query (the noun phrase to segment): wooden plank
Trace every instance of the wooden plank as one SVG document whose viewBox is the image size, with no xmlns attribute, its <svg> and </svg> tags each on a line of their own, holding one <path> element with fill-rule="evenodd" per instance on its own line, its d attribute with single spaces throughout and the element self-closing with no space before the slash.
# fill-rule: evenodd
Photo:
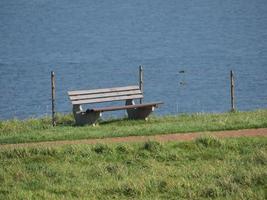
<svg viewBox="0 0 267 200">
<path fill-rule="evenodd" d="M 231 90 L 231 111 L 234 112 L 235 110 L 235 93 L 234 88 L 235 90 L 234 78 L 234 74 L 232 70 L 230 72 L 230 76 Z"/>
<path fill-rule="evenodd" d="M 143 95 L 139 95 L 141 94 L 137 95 L 131 95 L 114 97 L 100 98 L 96 99 L 82 100 L 72 101 L 72 104 L 75 105 L 85 104 L 96 103 L 108 102 L 113 101 L 117 101 L 131 99 L 136 99 L 143 98 Z"/>
<path fill-rule="evenodd" d="M 51 89 L 52 95 L 51 93 L 52 113 L 52 125 L 55 126 L 56 124 L 55 109 L 55 95 L 56 97 L 55 88 L 56 90 L 55 85 L 55 75 L 54 71 L 51 71 Z"/>
<path fill-rule="evenodd" d="M 126 109 L 137 108 L 148 107 L 153 106 L 157 107 L 159 105 L 164 103 L 162 102 L 151 102 L 153 103 L 137 104 L 133 105 L 117 106 L 108 107 L 98 108 L 92 109 L 92 111 L 100 112 L 109 111 L 122 110 Z"/>
<path fill-rule="evenodd" d="M 142 93 L 143 93 L 144 89 L 143 90 L 144 84 L 144 80 L 143 82 L 144 78 L 143 79 L 144 75 L 143 68 L 140 64 L 139 69 L 139 87 Z M 142 99 L 140 99 L 140 104 L 142 104 Z"/>
<path fill-rule="evenodd" d="M 92 94 L 102 93 L 113 92 L 126 91 L 130 90 L 134 90 L 139 89 L 139 86 L 135 85 L 133 86 L 118 87 L 110 88 L 95 89 L 89 90 L 80 90 L 72 91 L 68 91 L 68 95 L 70 96 L 75 95 Z"/>
<path fill-rule="evenodd" d="M 70 100 L 73 101 L 77 100 L 94 99 L 106 97 L 113 97 L 118 96 L 133 95 L 142 94 L 142 92 L 138 89 L 139 90 L 134 90 L 118 92 L 110 92 L 106 93 L 92 94 L 80 95 L 70 96 Z"/>
</svg>

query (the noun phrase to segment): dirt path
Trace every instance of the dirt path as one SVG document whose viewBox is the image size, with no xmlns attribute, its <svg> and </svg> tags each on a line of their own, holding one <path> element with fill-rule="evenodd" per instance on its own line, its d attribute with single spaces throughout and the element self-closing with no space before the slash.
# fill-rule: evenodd
<svg viewBox="0 0 267 200">
<path fill-rule="evenodd" d="M 94 139 L 71 140 L 57 141 L 52 141 L 42 142 L 28 143 L 12 144 L 8 144 L 0 145 L 0 149 L 3 148 L 7 148 L 30 147 L 47 147 L 67 145 L 80 144 L 85 144 L 108 143 L 113 143 L 136 142 L 142 142 L 151 140 L 156 141 L 162 142 L 175 141 L 186 141 L 193 140 L 199 137 L 206 135 L 211 135 L 219 138 L 232 137 L 249 137 L 258 136 L 267 137 L 267 128 L 262 128 L 260 129 L 247 129 L 243 130 L 225 131 L 214 132 L 196 133 L 187 133 L 183 134 L 179 133 L 175 134 L 168 134 L 149 136 L 139 136 L 117 137 L 112 138 Z"/>
</svg>

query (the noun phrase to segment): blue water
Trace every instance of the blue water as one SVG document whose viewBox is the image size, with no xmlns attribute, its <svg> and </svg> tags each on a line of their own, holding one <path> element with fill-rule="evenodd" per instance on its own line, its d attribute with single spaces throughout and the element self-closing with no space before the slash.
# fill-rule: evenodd
<svg viewBox="0 0 267 200">
<path fill-rule="evenodd" d="M 229 81 L 229 70 L 234 70 L 236 77 L 236 87 L 237 109 L 242 110 L 250 110 L 267 107 L 267 0 L 204 0 L 200 1 L 196 0 L 148 0 L 144 1 L 138 0 L 83 1 L 43 0 L 0 0 L 0 119 L 19 118 L 25 118 L 50 114 L 50 71 L 54 70 L 56 74 L 56 88 L 57 92 L 56 109 L 60 112 L 71 112 L 71 106 L 66 91 L 73 89 L 95 88 L 130 85 L 138 83 L 138 68 L 140 64 L 144 66 L 145 80 L 145 102 L 161 100 L 166 104 L 155 113 L 163 115 L 168 114 L 199 112 L 222 112 L 230 110 Z M 186 73 L 179 73 L 182 69 Z"/>
</svg>

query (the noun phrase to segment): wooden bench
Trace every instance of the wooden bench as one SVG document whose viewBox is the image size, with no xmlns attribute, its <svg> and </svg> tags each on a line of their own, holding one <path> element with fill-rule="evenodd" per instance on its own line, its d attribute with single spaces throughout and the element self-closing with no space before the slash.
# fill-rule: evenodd
<svg viewBox="0 0 267 200">
<path fill-rule="evenodd" d="M 75 120 L 77 125 L 91 124 L 95 124 L 97 120 L 101 117 L 101 112 L 120 110 L 126 110 L 128 115 L 128 119 L 142 119 L 146 120 L 149 114 L 157 107 L 164 102 L 155 102 L 147 103 L 135 104 L 134 100 L 144 98 L 143 93 L 137 85 L 133 86 L 129 86 L 112 88 L 108 88 L 88 90 L 69 91 L 68 94 L 70 99 L 73 106 L 73 112 Z M 82 105 L 87 104 L 108 102 L 112 102 L 114 101 L 125 101 L 125 105 L 119 106 L 115 106 L 87 109 L 85 112 L 82 108 Z"/>
</svg>

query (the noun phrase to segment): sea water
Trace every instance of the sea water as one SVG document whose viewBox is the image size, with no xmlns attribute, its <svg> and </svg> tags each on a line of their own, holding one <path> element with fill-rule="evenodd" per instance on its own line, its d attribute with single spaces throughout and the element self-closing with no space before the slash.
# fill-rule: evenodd
<svg viewBox="0 0 267 200">
<path fill-rule="evenodd" d="M 235 72 L 236 106 L 238 110 L 250 110 L 267 107 L 267 0 L 201 0 L 133 0 L 88 1 L 38 0 L 0 0 L 0 119 L 23 118 L 50 115 L 51 111 L 51 96 L 50 71 L 54 69 L 56 76 L 56 112 L 71 112 L 71 105 L 67 95 L 67 90 L 103 88 L 138 84 L 138 65 L 144 65 L 144 102 L 157 101 L 163 101 L 164 105 L 155 112 L 160 115 L 199 112 L 224 112 L 230 110 L 230 87 L 229 74 L 231 69 Z M 118 111 L 116 115 L 124 115 Z"/>
</svg>

